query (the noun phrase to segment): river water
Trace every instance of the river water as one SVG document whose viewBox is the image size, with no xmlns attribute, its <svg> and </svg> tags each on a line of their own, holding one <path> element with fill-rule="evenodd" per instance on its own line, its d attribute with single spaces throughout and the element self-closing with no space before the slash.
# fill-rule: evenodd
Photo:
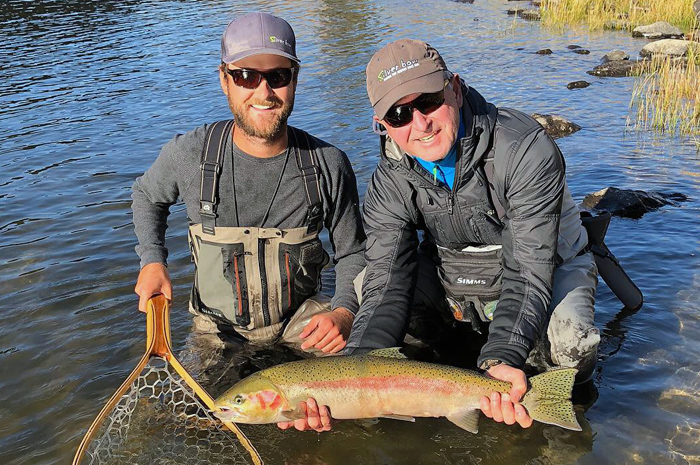
<svg viewBox="0 0 700 465">
<path fill-rule="evenodd" d="M 219 37 L 230 17 L 261 8 L 286 18 L 296 30 L 302 68 L 295 109 L 290 122 L 346 150 L 356 170 L 361 194 L 377 161 L 377 140 L 370 130 L 371 112 L 365 92 L 364 68 L 373 51 L 390 40 L 403 37 L 424 39 L 441 51 L 449 67 L 496 104 L 531 112 L 562 114 L 584 128 L 559 142 L 567 161 L 569 185 L 576 199 L 607 186 L 684 193 L 691 199 L 678 207 L 666 207 L 636 220 L 615 218 L 609 230 L 608 244 L 643 291 L 647 301 L 639 313 L 624 312 L 604 283 L 599 287 L 596 319 L 603 336 L 599 368 L 594 379 L 599 398 L 582 413 L 583 433 L 535 424 L 528 431 L 482 420 L 480 434 L 472 436 L 443 419 L 419 419 L 415 424 L 390 420 L 339 423 L 331 434 L 282 432 L 270 425 L 246 428 L 268 463 L 361 464 L 571 464 L 700 464 L 700 266 L 700 160 L 694 143 L 625 129 L 633 79 L 594 78 L 585 74 L 609 51 L 619 47 L 634 56 L 646 42 L 617 32 L 588 33 L 585 29 L 548 30 L 506 15 L 508 1 L 478 0 L 473 4 L 436 0 L 409 3 L 404 0 L 190 1 L 5 0 L 0 5 L 0 272 L 0 464 L 68 464 L 87 426 L 143 353 L 144 325 L 133 289 L 138 267 L 130 210 L 130 184 L 154 161 L 160 147 L 175 134 L 230 115 L 217 81 Z M 189 328 L 186 299 L 192 272 L 186 244 L 184 207 L 174 207 L 168 237 L 176 296 L 172 318 L 175 348 L 181 350 Z M 242 374 L 285 358 L 273 351 L 258 351 L 246 356 L 232 354 L 232 365 Z M 584 78 L 593 84 L 584 90 L 567 90 L 566 83 Z M 591 51 L 590 55 L 573 54 L 566 46 L 576 44 Z M 220 379 L 208 385 L 214 396 L 227 386 Z M 555 53 L 544 57 L 533 52 L 550 47 Z"/>
</svg>

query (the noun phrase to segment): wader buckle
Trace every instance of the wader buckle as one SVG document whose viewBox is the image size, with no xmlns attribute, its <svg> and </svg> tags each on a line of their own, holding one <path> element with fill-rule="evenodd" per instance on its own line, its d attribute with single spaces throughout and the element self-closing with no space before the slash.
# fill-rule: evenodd
<svg viewBox="0 0 700 465">
<path fill-rule="evenodd" d="M 222 174 L 221 173 L 221 165 L 215 162 L 203 161 L 200 166 L 201 170 L 206 172 L 215 173 L 218 175 Z"/>
</svg>

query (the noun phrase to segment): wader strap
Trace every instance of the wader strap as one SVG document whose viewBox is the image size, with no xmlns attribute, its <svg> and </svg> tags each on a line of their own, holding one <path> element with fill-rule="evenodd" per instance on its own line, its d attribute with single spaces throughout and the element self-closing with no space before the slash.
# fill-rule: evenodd
<svg viewBox="0 0 700 465">
<path fill-rule="evenodd" d="M 216 220 L 217 216 L 216 212 L 218 204 L 218 188 L 219 180 L 222 169 L 222 161 L 224 156 L 225 144 L 226 139 L 230 132 L 233 124 L 233 120 L 220 121 L 211 125 L 207 132 L 201 158 L 200 207 L 200 212 L 203 232 L 211 235 L 215 234 Z"/>
<path fill-rule="evenodd" d="M 294 138 L 297 162 L 303 178 L 307 201 L 307 234 L 317 233 L 322 229 L 323 221 L 323 206 L 321 198 L 320 181 L 320 171 L 316 162 L 316 158 L 315 151 L 311 149 L 310 141 L 307 134 L 303 131 L 299 131 L 303 137 L 298 137 L 296 129 L 292 128 L 292 134 Z"/>
</svg>

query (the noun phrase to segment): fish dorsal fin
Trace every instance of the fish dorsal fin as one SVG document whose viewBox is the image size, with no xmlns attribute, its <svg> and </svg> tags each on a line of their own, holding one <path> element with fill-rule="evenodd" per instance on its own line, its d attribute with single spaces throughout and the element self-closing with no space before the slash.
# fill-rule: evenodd
<svg viewBox="0 0 700 465">
<path fill-rule="evenodd" d="M 400 352 L 400 347 L 393 347 L 391 348 L 377 349 L 367 353 L 367 355 L 377 357 L 381 357 L 399 359 L 408 359 L 405 355 Z"/>
<path fill-rule="evenodd" d="M 456 425 L 465 430 L 475 434 L 478 432 L 478 428 L 479 416 L 480 410 L 476 409 L 470 409 L 468 410 L 463 410 L 454 414 L 447 416 L 447 419 Z"/>
<path fill-rule="evenodd" d="M 411 416 L 392 414 L 385 414 L 381 415 L 381 418 L 385 418 L 404 421 L 411 422 L 415 422 L 415 418 Z"/>
</svg>

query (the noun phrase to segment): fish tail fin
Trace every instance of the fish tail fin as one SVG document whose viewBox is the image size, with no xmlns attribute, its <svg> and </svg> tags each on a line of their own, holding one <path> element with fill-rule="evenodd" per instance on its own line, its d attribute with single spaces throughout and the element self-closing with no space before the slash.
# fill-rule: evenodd
<svg viewBox="0 0 700 465">
<path fill-rule="evenodd" d="M 574 380 L 577 370 L 573 368 L 564 368 L 549 371 L 533 377 L 529 379 L 531 387 L 520 402 L 527 410 L 531 418 L 540 422 L 559 426 L 566 429 L 577 431 L 583 430 L 577 421 L 571 400 L 572 389 L 574 384 Z"/>
</svg>

